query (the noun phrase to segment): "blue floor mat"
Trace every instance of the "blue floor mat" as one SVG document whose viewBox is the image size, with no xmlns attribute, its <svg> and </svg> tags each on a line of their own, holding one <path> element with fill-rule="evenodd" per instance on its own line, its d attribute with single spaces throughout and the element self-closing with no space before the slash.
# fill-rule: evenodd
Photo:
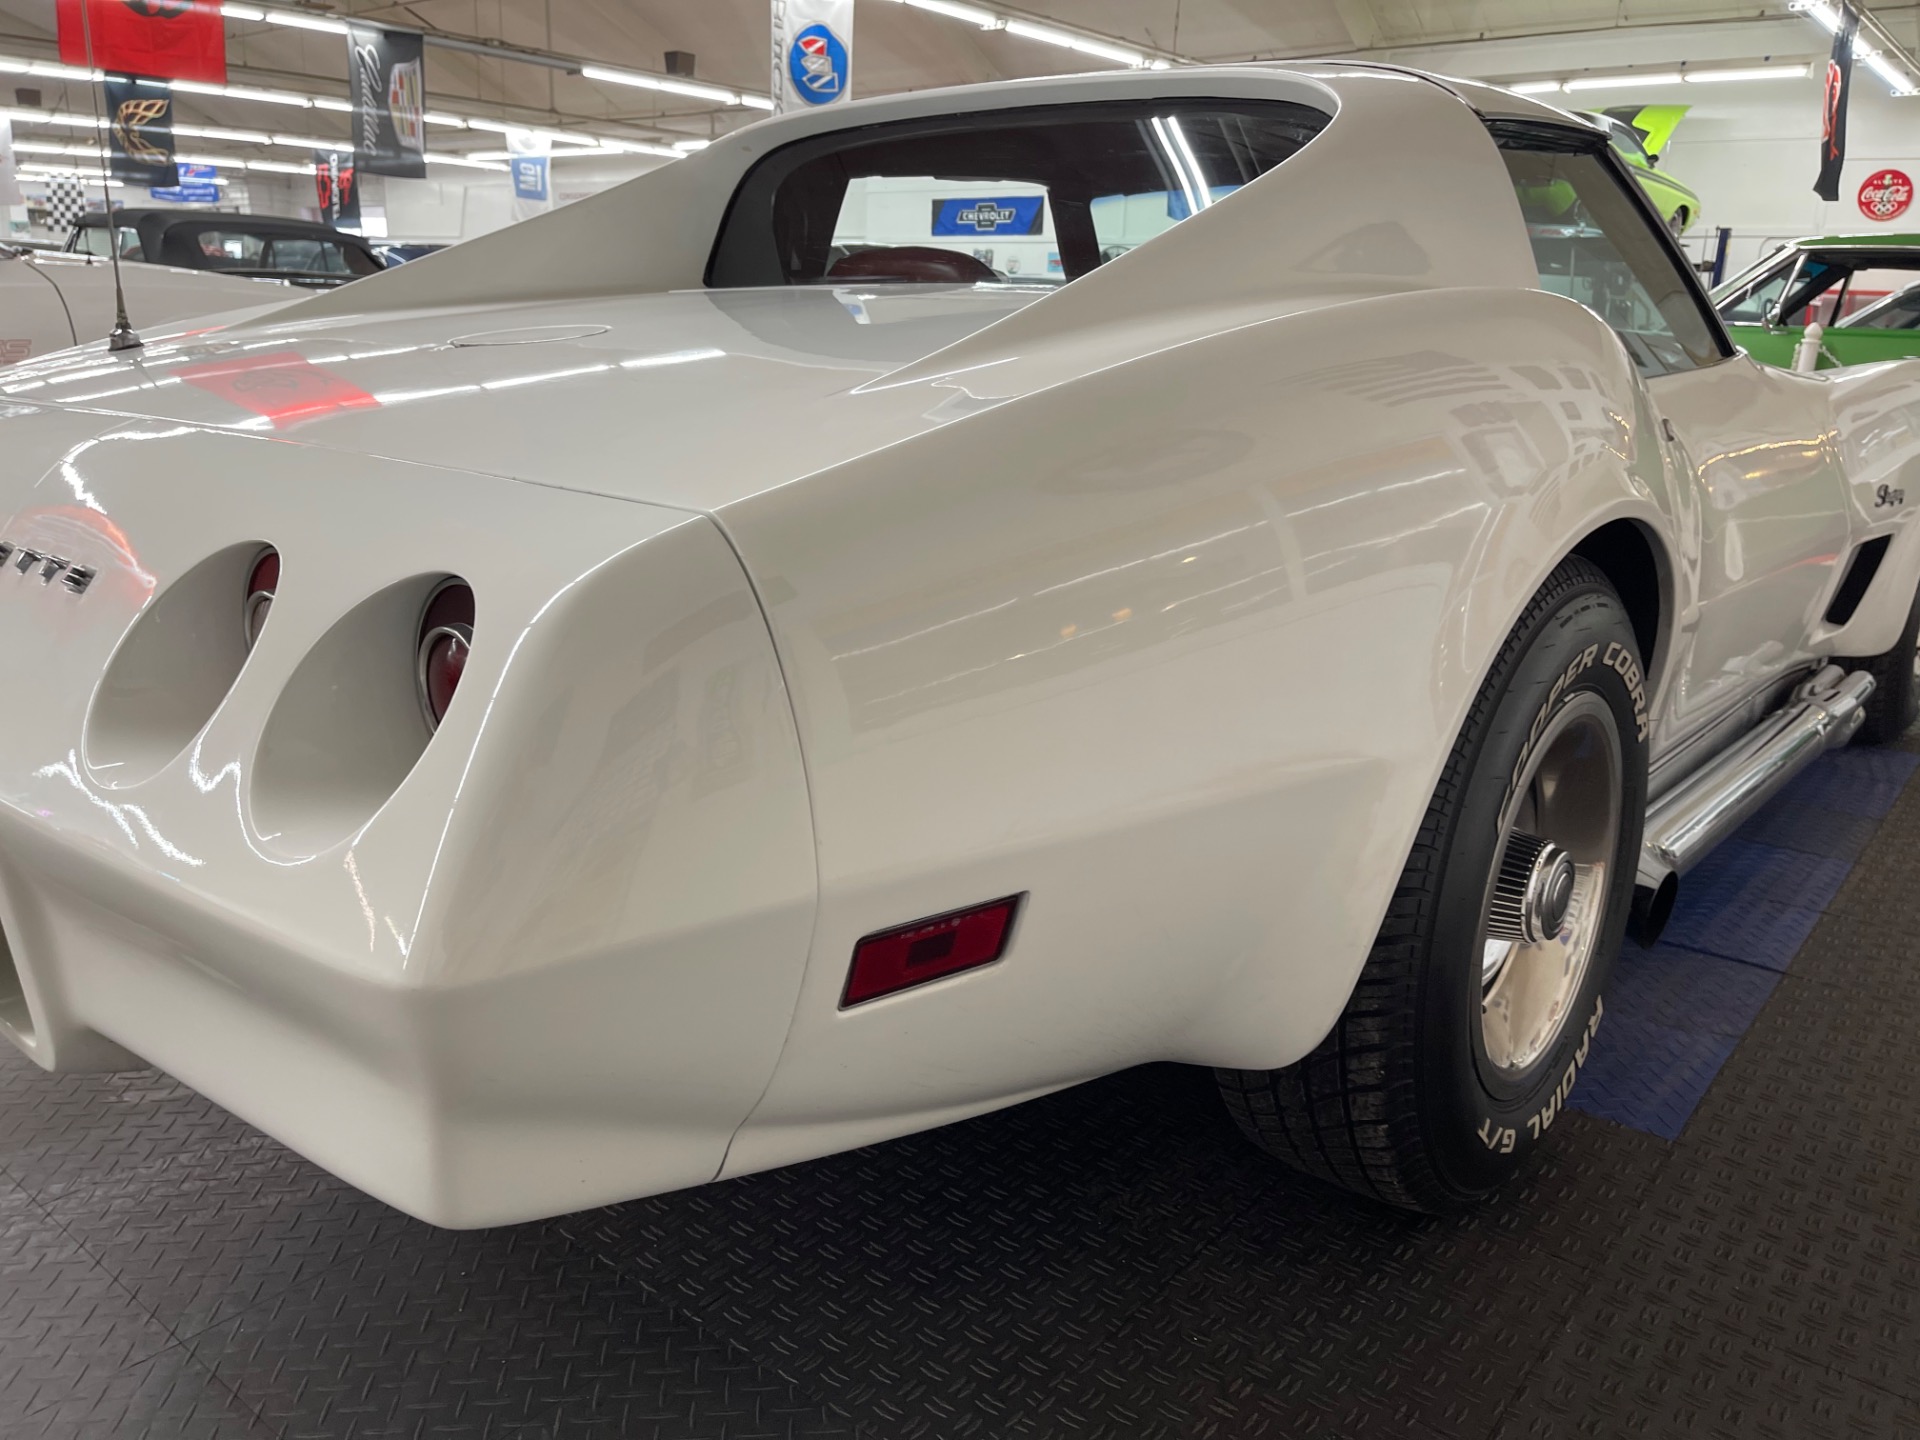
<svg viewBox="0 0 1920 1440">
<path fill-rule="evenodd" d="M 1742 1035 L 1750 1026 L 1920 763 L 1920 755 L 1888 750 L 1844 749 L 1822 757 L 1683 880 L 1672 920 L 1658 946 L 1648 952 L 1628 942 L 1608 992 L 1606 1018 L 1570 1104 L 1575 1109 L 1672 1140 L 1676 1139 Z"/>
</svg>

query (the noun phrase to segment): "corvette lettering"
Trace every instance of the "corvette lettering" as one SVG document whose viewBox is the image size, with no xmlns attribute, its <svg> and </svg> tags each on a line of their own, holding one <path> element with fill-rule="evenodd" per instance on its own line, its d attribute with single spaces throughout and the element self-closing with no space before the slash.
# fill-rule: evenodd
<svg viewBox="0 0 1920 1440">
<path fill-rule="evenodd" d="M 63 587 L 77 595 L 85 592 L 97 574 L 94 568 L 74 564 L 65 558 L 0 541 L 0 568 L 7 568 L 20 575 L 37 574 L 42 583 L 51 586 L 57 577 Z"/>
</svg>

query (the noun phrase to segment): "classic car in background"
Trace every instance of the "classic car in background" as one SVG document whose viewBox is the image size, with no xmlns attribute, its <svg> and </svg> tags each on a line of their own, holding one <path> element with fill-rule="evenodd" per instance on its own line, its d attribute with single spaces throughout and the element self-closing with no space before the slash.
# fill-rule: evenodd
<svg viewBox="0 0 1920 1440">
<path fill-rule="evenodd" d="M 104 213 L 90 213 L 80 218 L 68 236 L 67 250 L 105 257 L 110 243 L 118 245 L 122 259 L 234 275 L 278 279 L 306 287 L 327 288 L 378 272 L 385 267 L 367 240 L 312 221 L 191 209 L 116 208 L 111 233 Z"/>
<path fill-rule="evenodd" d="M 1683 234 L 1700 214 L 1699 196 L 1661 167 L 1660 158 L 1678 125 L 1691 107 L 1684 105 L 1616 106 L 1600 112 L 1591 112 L 1589 117 L 1606 128 L 1610 145 L 1627 166 L 1674 235 Z"/>
<path fill-rule="evenodd" d="M 389 268 L 421 258 L 447 248 L 447 243 L 376 242 L 372 248 L 385 267 Z"/>
<path fill-rule="evenodd" d="M 0 383 L 0 651 L 34 689 L 0 730 L 0 1030 L 52 1070 L 157 1063 L 353 1183 L 438 1224 L 499 1224 L 750 1172 L 946 1123 L 1149 1060 L 1211 1066 L 1242 1130 L 1285 1161 L 1386 1203 L 1438 1211 L 1485 1196 L 1545 1143 L 1605 1026 L 1604 988 L 1624 933 L 1656 936 L 1680 874 L 1828 745 L 1897 736 L 1916 715 L 1920 365 L 1808 377 L 1736 352 L 1657 211 L 1598 129 L 1507 91 L 1345 62 L 1109 73 L 867 100 L 755 124 L 617 189 L 226 330 L 27 362 Z M 957 196 L 1042 195 L 1066 283 L 1030 287 L 943 245 L 852 246 L 850 214 L 934 176 Z M 1101 224 L 1129 196 L 1163 218 L 1171 182 L 1186 215 L 1109 260 Z"/>
<path fill-rule="evenodd" d="M 107 336 L 115 321 L 114 282 L 110 262 L 92 257 L 0 245 L 0 366 Z M 140 324 L 167 325 L 288 300 L 286 287 L 262 281 L 161 266 L 125 266 L 121 272 L 130 314 Z"/>
<path fill-rule="evenodd" d="M 1787 368 L 1809 322 L 1823 326 L 1819 369 L 1920 355 L 1920 247 L 1920 234 L 1810 237 L 1792 241 L 1713 291 L 1715 307 L 1735 341 L 1757 359 Z"/>
</svg>

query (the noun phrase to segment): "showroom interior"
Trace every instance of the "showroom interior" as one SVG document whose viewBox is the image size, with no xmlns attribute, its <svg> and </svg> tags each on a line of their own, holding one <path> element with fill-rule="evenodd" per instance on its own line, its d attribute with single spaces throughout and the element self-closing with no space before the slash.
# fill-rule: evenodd
<svg viewBox="0 0 1920 1440">
<path fill-rule="evenodd" d="M 1920 3 L 1844 0 L 0 0 L 0 1034 L 0 1440 L 870 1440 L 1920 1436 L 1920 128 Z"/>
</svg>

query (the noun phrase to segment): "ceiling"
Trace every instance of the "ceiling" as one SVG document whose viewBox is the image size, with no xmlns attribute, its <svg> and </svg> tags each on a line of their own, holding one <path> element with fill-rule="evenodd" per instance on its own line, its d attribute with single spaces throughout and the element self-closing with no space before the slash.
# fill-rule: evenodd
<svg viewBox="0 0 1920 1440">
<path fill-rule="evenodd" d="M 1809 54 L 1811 27 L 1788 14 L 1785 0 L 1262 0 L 1026 0 L 1031 14 L 1202 61 L 1361 53 L 1384 55 L 1427 47 L 1457 47 L 1461 59 L 1533 37 L 1557 37 L 1560 53 L 1578 46 L 1600 55 L 1609 40 L 1627 34 L 1748 26 L 1762 16 L 1797 35 Z M 317 12 L 399 24 L 458 37 L 535 48 L 618 67 L 661 72 L 667 50 L 692 51 L 701 81 L 764 92 L 768 87 L 769 0 L 415 0 L 405 5 L 339 0 L 307 6 Z M 707 137 L 759 117 L 756 112 L 586 80 L 556 69 L 429 46 L 429 104 L 506 120 L 651 138 Z M 855 94 L 869 94 L 1097 68 L 1070 51 L 999 32 L 987 32 L 889 0 L 858 0 Z M 227 22 L 233 81 L 344 93 L 345 47 L 340 37 L 267 24 Z M 261 116 L 261 106 L 209 97 L 181 96 L 180 120 L 252 128 L 277 126 L 345 142 L 347 117 L 319 110 Z M 53 52 L 54 0 L 0 0 L 0 54 L 50 57 Z M 49 107 L 85 110 L 92 103 L 79 87 L 0 74 L 0 105 L 12 104 L 14 83 L 38 84 Z M 483 137 L 450 131 L 433 139 L 444 150 L 483 148 Z M 1426 62 L 1486 75 L 1484 58 L 1479 66 Z"/>
</svg>

